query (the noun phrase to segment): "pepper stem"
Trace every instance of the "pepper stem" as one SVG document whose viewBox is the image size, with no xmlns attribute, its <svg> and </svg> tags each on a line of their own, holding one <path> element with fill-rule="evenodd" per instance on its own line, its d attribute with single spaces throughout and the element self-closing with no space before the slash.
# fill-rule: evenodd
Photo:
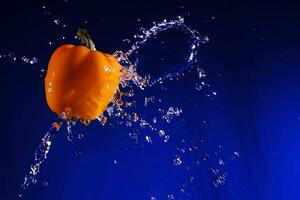
<svg viewBox="0 0 300 200">
<path fill-rule="evenodd" d="M 79 28 L 77 31 L 76 35 L 77 39 L 79 39 L 83 45 L 84 43 L 86 47 L 92 50 L 96 50 L 96 49 L 95 45 L 86 29 L 82 28 Z"/>
</svg>

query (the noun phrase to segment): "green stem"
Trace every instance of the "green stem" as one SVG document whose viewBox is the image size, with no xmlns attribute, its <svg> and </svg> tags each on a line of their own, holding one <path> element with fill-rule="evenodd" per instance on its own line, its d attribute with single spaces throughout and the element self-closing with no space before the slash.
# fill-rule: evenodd
<svg viewBox="0 0 300 200">
<path fill-rule="evenodd" d="M 77 39 L 81 40 L 82 43 L 85 44 L 86 47 L 92 50 L 96 50 L 96 49 L 95 45 L 86 29 L 80 28 L 77 31 L 76 38 L 77 36 Z"/>
</svg>

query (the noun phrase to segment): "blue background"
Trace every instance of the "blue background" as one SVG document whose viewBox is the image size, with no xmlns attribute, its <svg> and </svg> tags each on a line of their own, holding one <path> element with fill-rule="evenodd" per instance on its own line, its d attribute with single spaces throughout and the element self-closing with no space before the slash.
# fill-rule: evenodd
<svg viewBox="0 0 300 200">
<path fill-rule="evenodd" d="M 66 3 L 62 0 L 49 2 L 39 1 L 18 2 L 14 1 L 2 3 L 0 10 L 1 16 L 1 45 L 0 54 L 6 54 L 12 51 L 18 56 L 39 57 L 39 63 L 33 66 L 10 59 L 0 59 L 1 114 L 0 165 L 1 176 L 0 199 L 15 199 L 20 184 L 32 161 L 34 151 L 55 115 L 48 110 L 44 95 L 44 88 L 39 69 L 46 66 L 50 55 L 56 47 L 66 42 L 58 39 L 61 35 L 71 36 L 79 26 L 85 26 L 90 32 L 99 49 L 111 53 L 123 47 L 122 39 L 130 37 L 142 26 L 149 27 L 151 22 L 171 17 L 189 11 L 188 23 L 212 40 L 199 51 L 200 62 L 207 74 L 206 80 L 218 94 L 214 100 L 206 97 L 207 91 L 195 91 L 194 84 L 197 79 L 194 73 L 188 73 L 182 80 L 166 83 L 167 90 L 163 91 L 157 86 L 143 92 L 136 89 L 136 102 L 142 105 L 144 97 L 153 94 L 160 96 L 165 100 L 161 106 L 167 108 L 170 104 L 183 108 L 181 119 L 170 124 L 158 124 L 171 134 L 170 142 L 165 143 L 158 137 L 153 136 L 153 144 L 147 144 L 144 140 L 145 133 L 141 134 L 141 142 L 136 144 L 128 138 L 129 129 L 122 126 L 100 126 L 96 121 L 88 127 L 76 127 L 74 133 L 84 132 L 84 139 L 70 144 L 66 139 L 66 129 L 60 132 L 39 177 L 40 182 L 29 189 L 23 199 L 149 199 L 154 195 L 158 200 L 167 198 L 168 193 L 180 199 L 300 199 L 299 167 L 300 159 L 299 153 L 300 109 L 299 103 L 300 75 L 299 5 L 293 2 L 281 1 L 261 2 L 245 1 L 126 1 L 101 1 L 82 2 L 70 0 Z M 183 168 L 195 159 L 202 158 L 203 151 L 213 155 L 219 145 L 223 146 L 219 153 L 227 163 L 222 169 L 228 173 L 226 183 L 220 187 L 213 187 L 213 175 L 208 169 L 217 165 L 217 158 L 211 158 L 209 162 L 201 162 L 200 166 L 186 170 Z M 182 138 L 189 140 L 193 138 L 200 149 L 189 156 L 182 156 L 183 162 L 182 166 L 174 167 L 172 161 Z M 65 30 L 53 24 L 54 16 L 62 17 L 70 26 Z M 147 118 L 155 115 L 154 110 L 137 106 L 137 111 Z M 187 183 L 184 194 L 179 192 L 180 185 L 188 182 L 189 175 L 195 177 L 194 182 Z M 51 12 L 50 16 L 43 14 L 42 5 L 46 4 Z M 238 151 L 240 155 L 238 159 L 231 160 L 233 151 Z M 55 41 L 50 47 L 48 41 Z M 198 142 L 204 138 L 204 144 Z"/>
</svg>

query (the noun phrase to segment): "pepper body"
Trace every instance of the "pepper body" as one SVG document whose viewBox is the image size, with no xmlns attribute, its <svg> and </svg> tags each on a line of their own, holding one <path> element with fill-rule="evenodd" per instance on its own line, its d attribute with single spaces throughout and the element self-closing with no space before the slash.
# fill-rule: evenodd
<svg viewBox="0 0 300 200">
<path fill-rule="evenodd" d="M 67 119 L 71 119 L 92 120 L 101 115 L 111 101 L 113 100 L 115 93 L 118 89 L 120 81 L 121 67 L 114 56 L 98 51 L 89 49 L 81 45 L 75 46 L 70 44 L 66 44 L 55 50 L 50 59 L 48 66 L 47 74 L 45 80 L 45 88 L 47 104 L 52 111 L 58 115 L 65 114 Z"/>
</svg>

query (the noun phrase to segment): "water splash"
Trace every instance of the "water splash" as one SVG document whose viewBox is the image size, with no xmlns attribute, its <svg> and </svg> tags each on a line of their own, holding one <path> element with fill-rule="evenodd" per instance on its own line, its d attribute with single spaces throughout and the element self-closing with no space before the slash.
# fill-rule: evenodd
<svg viewBox="0 0 300 200">
<path fill-rule="evenodd" d="M 34 161 L 30 168 L 30 169 L 29 173 L 25 176 L 24 180 L 21 186 L 21 191 L 20 189 L 19 197 L 22 197 L 23 193 L 31 184 L 35 184 L 37 181 L 36 177 L 40 170 L 40 168 L 42 164 L 46 159 L 51 147 L 53 139 L 54 139 L 58 131 L 60 130 L 62 122 L 58 121 L 60 122 L 56 122 L 52 123 L 50 128 L 42 139 L 41 143 L 36 150 L 34 156 Z"/>
<path fill-rule="evenodd" d="M 179 16 L 174 20 L 164 20 L 161 22 L 155 23 L 150 29 L 140 28 L 140 33 L 134 35 L 134 40 L 135 40 L 129 50 L 124 53 L 121 51 L 116 51 L 114 54 L 117 58 L 121 65 L 123 65 L 129 72 L 132 78 L 133 83 L 140 87 L 142 89 L 147 86 L 151 86 L 159 82 L 169 79 L 171 80 L 181 75 L 192 66 L 198 62 L 197 57 L 198 49 L 200 45 L 209 42 L 208 36 L 202 36 L 199 32 L 184 24 L 184 16 Z M 130 56 L 135 52 L 136 52 L 148 42 L 148 41 L 162 32 L 170 29 L 174 29 L 182 31 L 189 36 L 189 51 L 188 55 L 186 59 L 186 64 L 178 70 L 174 72 L 168 72 L 163 74 L 159 77 L 155 79 L 151 79 L 150 75 L 148 73 L 145 77 L 141 77 L 137 72 L 137 63 L 133 64 L 130 60 Z"/>
</svg>

